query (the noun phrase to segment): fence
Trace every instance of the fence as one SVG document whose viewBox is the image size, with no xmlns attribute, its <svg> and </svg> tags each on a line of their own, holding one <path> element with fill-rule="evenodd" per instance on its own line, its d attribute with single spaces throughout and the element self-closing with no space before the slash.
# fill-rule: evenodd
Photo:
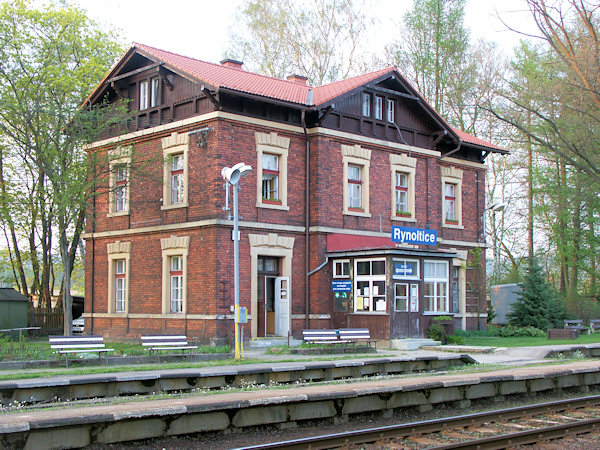
<svg viewBox="0 0 600 450">
<path fill-rule="evenodd" d="M 50 307 L 34 307 L 30 302 L 29 313 L 29 327 L 40 327 L 39 334 L 46 335 L 57 334 L 62 335 L 64 330 L 64 316 L 62 307 L 48 308 Z"/>
</svg>

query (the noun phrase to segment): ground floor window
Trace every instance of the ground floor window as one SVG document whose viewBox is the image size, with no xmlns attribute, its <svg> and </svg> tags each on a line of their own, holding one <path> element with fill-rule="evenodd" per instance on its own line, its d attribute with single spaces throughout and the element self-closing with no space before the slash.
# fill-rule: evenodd
<svg viewBox="0 0 600 450">
<path fill-rule="evenodd" d="M 171 298 L 171 313 L 179 313 L 183 311 L 183 265 L 181 256 L 171 256 L 170 278 Z"/>
<path fill-rule="evenodd" d="M 448 261 L 424 261 L 424 310 L 427 312 L 440 312 L 449 313 L 448 294 Z"/>
<path fill-rule="evenodd" d="M 355 260 L 354 296 L 354 312 L 360 312 L 386 313 L 386 305 L 386 268 L 385 259 L 375 259 L 371 260 Z"/>
</svg>

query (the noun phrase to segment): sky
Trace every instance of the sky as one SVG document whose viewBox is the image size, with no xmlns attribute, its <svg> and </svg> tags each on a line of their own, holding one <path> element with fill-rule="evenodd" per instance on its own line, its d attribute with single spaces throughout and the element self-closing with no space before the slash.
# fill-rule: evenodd
<svg viewBox="0 0 600 450">
<path fill-rule="evenodd" d="M 236 13 L 243 0 L 70 0 L 88 11 L 89 16 L 104 26 L 119 29 L 126 45 L 137 42 L 217 64 L 222 58 L 229 43 L 228 35 L 236 25 Z M 513 47 L 517 45 L 522 36 L 507 29 L 500 19 L 513 28 L 530 33 L 535 30 L 529 15 L 525 0 L 467 0 L 465 11 L 465 26 L 471 30 L 472 39 L 484 38 L 496 42 L 506 55 L 510 55 Z M 382 49 L 385 44 L 391 42 L 399 31 L 398 25 L 406 11 L 412 7 L 412 0 L 366 0 L 367 9 L 378 23 L 376 28 L 379 32 L 369 38 L 370 47 Z"/>
</svg>

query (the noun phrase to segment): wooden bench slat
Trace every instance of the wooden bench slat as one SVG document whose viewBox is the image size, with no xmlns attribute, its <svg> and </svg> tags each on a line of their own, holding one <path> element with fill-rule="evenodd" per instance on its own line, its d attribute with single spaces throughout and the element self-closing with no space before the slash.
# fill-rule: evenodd
<svg viewBox="0 0 600 450">
<path fill-rule="evenodd" d="M 148 352 L 166 350 L 190 350 L 197 349 L 198 346 L 189 344 L 185 335 L 145 335 L 141 337 L 142 345 Z"/>
</svg>

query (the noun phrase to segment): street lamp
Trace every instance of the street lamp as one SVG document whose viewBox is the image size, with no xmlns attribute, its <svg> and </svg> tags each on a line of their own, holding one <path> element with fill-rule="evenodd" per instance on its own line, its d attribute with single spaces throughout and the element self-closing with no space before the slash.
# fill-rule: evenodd
<svg viewBox="0 0 600 450">
<path fill-rule="evenodd" d="M 235 359 L 240 361 L 240 329 L 239 298 L 239 235 L 238 224 L 239 220 L 238 211 L 238 192 L 239 188 L 238 183 L 241 177 L 248 175 L 253 168 L 243 163 L 239 163 L 231 167 L 224 167 L 221 171 L 221 175 L 226 182 L 233 185 L 234 196 L 234 227 L 233 231 L 234 249 L 234 294 L 235 298 L 234 315 L 235 339 Z"/>
<path fill-rule="evenodd" d="M 497 235 L 496 220 L 496 213 L 504 210 L 507 205 L 503 202 L 493 202 L 487 209 L 492 212 L 493 222 L 493 239 L 494 261 L 494 266 L 493 273 L 494 271 L 495 282 L 498 283 L 499 273 L 500 275 L 500 270 L 499 239 Z"/>
</svg>

